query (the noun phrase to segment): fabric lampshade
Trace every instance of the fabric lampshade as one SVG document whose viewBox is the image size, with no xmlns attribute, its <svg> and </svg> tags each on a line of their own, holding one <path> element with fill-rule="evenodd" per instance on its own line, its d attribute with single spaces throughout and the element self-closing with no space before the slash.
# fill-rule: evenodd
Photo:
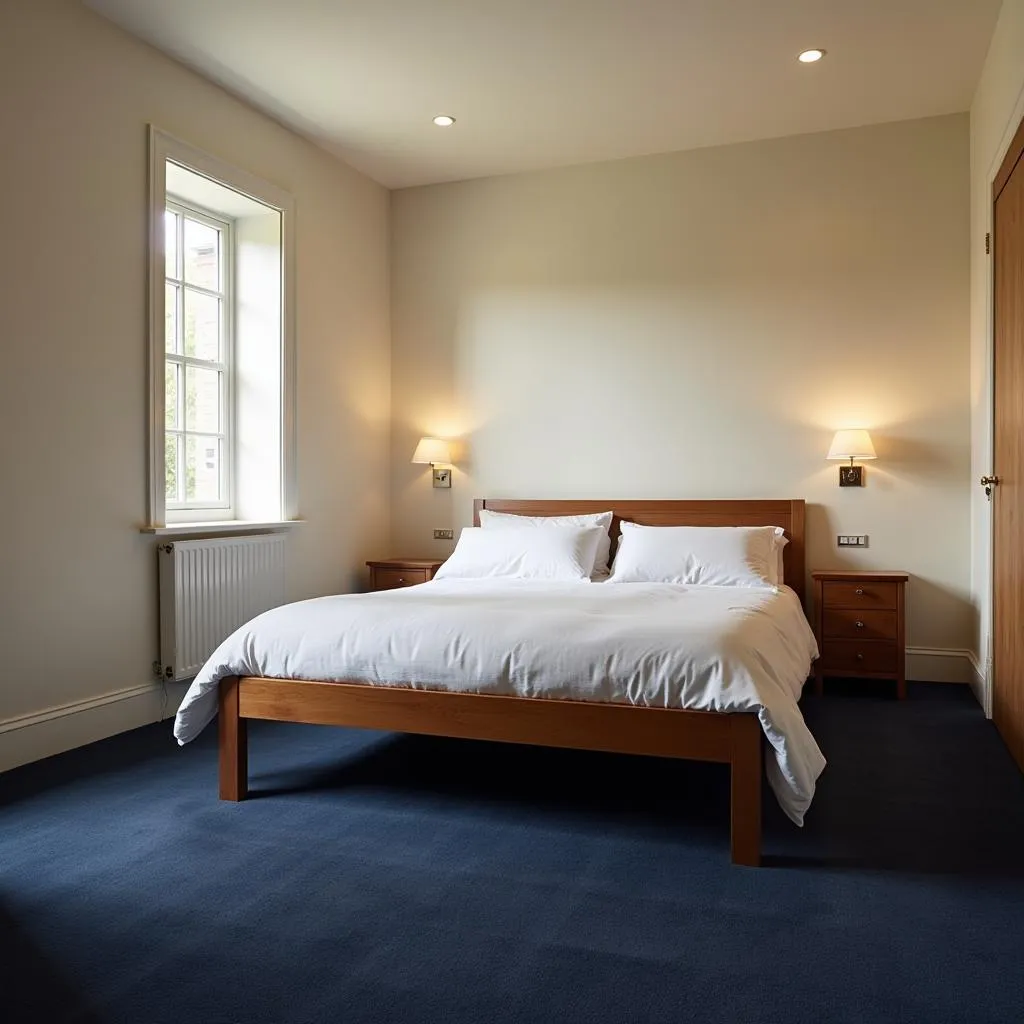
<svg viewBox="0 0 1024 1024">
<path fill-rule="evenodd" d="M 873 444 L 867 430 L 861 429 L 845 429 L 836 432 L 827 456 L 827 460 L 838 460 L 849 459 L 872 460 L 877 458 Z"/>
<path fill-rule="evenodd" d="M 449 442 L 441 439 L 424 437 L 419 441 L 410 462 L 418 464 L 450 464 L 452 460 L 451 455 L 451 447 Z"/>
</svg>

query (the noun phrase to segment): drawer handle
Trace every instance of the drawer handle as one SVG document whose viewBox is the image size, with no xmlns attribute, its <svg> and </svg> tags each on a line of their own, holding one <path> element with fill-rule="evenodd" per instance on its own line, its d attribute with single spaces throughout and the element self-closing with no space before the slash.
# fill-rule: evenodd
<svg viewBox="0 0 1024 1024">
<path fill-rule="evenodd" d="M 403 577 L 399 577 L 398 580 L 399 583 L 403 583 L 405 582 L 405 578 Z"/>
<path fill-rule="evenodd" d="M 863 588 L 857 588 L 854 593 L 858 596 L 863 596 L 864 592 Z"/>
<path fill-rule="evenodd" d="M 864 657 L 865 656 L 861 653 L 857 653 L 855 658 L 859 661 L 862 661 Z"/>
<path fill-rule="evenodd" d="M 855 624 L 856 628 L 860 629 L 864 628 L 864 622 L 859 620 L 855 622 Z"/>
</svg>

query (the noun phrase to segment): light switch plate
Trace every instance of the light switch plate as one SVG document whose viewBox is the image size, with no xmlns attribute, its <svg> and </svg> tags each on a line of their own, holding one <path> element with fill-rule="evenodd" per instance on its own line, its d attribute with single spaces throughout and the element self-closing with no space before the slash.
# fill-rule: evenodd
<svg viewBox="0 0 1024 1024">
<path fill-rule="evenodd" d="M 837 535 L 837 547 L 849 547 L 868 548 L 868 535 Z"/>
</svg>

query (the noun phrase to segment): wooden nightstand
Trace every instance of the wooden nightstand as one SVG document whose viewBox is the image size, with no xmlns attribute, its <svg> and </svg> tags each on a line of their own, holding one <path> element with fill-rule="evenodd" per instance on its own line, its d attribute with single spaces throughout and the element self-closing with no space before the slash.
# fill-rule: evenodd
<svg viewBox="0 0 1024 1024">
<path fill-rule="evenodd" d="M 430 581 L 444 560 L 437 560 L 396 558 L 376 561 L 370 561 L 366 563 L 370 570 L 370 583 L 372 591 L 382 591 L 407 587 Z"/>
<path fill-rule="evenodd" d="M 820 655 L 815 665 L 815 691 L 821 695 L 824 678 L 842 676 L 864 678 L 896 679 L 898 699 L 906 698 L 905 652 L 905 589 L 909 576 L 903 572 L 845 571 L 812 571 L 815 598 L 814 624 Z"/>
</svg>

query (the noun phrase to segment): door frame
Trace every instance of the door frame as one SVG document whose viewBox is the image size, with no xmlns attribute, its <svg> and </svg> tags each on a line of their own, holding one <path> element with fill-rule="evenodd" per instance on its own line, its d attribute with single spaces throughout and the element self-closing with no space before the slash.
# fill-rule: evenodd
<svg viewBox="0 0 1024 1024">
<path fill-rule="evenodd" d="M 985 331 L 986 349 L 984 398 L 987 404 L 988 442 L 986 448 L 987 465 L 984 473 L 993 473 L 995 456 L 995 296 L 994 292 L 995 204 L 999 192 L 1019 160 L 1024 158 L 1024 88 L 1017 99 L 995 156 L 987 173 L 986 232 L 991 242 L 985 265 L 985 286 L 986 318 Z M 985 636 L 978 637 L 984 650 L 978 652 L 981 661 L 982 705 L 986 718 L 991 719 L 993 712 L 993 626 L 995 614 L 995 565 L 994 502 L 987 500 L 988 575 L 986 592 L 988 611 Z M 972 487 L 978 484 L 972 479 Z"/>
</svg>

